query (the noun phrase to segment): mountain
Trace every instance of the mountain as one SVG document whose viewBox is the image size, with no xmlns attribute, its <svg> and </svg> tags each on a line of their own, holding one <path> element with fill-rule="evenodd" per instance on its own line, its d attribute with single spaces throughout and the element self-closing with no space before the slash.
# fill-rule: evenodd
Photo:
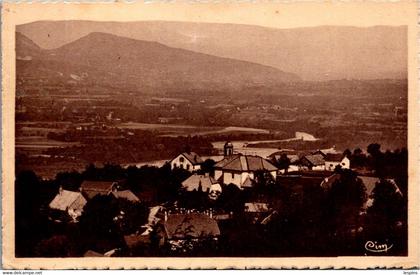
<svg viewBox="0 0 420 275">
<path fill-rule="evenodd" d="M 37 45 L 30 39 L 20 33 L 16 33 L 16 41 L 18 42 L 16 45 L 16 51 L 17 55 L 16 58 L 19 59 L 28 59 L 40 54 L 41 50 L 41 48 Z"/>
<path fill-rule="evenodd" d="M 18 76 L 24 76 L 46 78 L 51 82 L 62 77 L 66 80 L 70 80 L 92 85 L 107 85 L 114 86 L 122 84 L 124 89 L 127 85 L 139 89 L 146 87 L 153 89 L 165 88 L 190 89 L 207 89 L 213 87 L 236 90 L 248 85 L 269 85 L 300 80 L 297 76 L 271 67 L 244 61 L 218 57 L 186 50 L 169 47 L 156 42 L 144 41 L 103 33 L 94 32 L 72 42 L 55 49 L 43 50 L 36 47 L 34 43 L 29 43 L 30 39 L 21 34 L 17 34 L 16 39 L 17 56 L 30 56 L 30 60 L 19 60 L 17 67 Z"/>
<path fill-rule="evenodd" d="M 247 61 L 272 67 L 299 75 L 303 80 L 366 79 L 407 78 L 407 26 L 383 26 L 363 27 L 341 26 L 326 26 L 286 29 L 279 29 L 256 26 L 235 24 L 205 23 L 150 21 L 134 22 L 103 22 L 81 21 L 39 21 L 18 26 L 17 31 L 21 32 L 43 48 L 50 49 L 57 48 L 76 40 L 92 32 L 103 32 L 140 40 L 155 41 L 171 47 L 184 49 L 216 56 Z"/>
</svg>

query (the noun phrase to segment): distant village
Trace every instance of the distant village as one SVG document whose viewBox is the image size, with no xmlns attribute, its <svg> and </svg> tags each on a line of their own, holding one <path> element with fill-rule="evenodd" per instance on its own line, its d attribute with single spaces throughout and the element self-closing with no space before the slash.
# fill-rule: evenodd
<svg viewBox="0 0 420 275">
<path fill-rule="evenodd" d="M 405 200 L 405 191 L 399 186 L 396 178 L 368 169 L 365 160 L 370 160 L 360 149 L 353 152 L 349 150 L 339 153 L 332 149 L 311 151 L 280 150 L 264 158 L 260 156 L 237 153 L 231 142 L 226 142 L 221 160 L 204 159 L 187 146 L 185 151 L 174 157 L 162 167 L 128 167 L 124 174 L 136 173 L 145 181 L 154 181 L 152 174 L 165 172 L 171 186 L 162 184 L 156 187 L 150 182 L 151 188 L 136 188 L 134 181 L 128 177 L 109 179 L 103 175 L 87 181 L 89 170 L 97 172 L 96 168 L 87 166 L 84 177 L 78 176 L 75 185 L 72 177 L 63 173 L 61 182 L 58 175 L 55 183 L 60 182 L 58 189 L 42 212 L 49 222 L 58 226 L 60 234 L 51 233 L 47 239 L 37 243 L 37 251 L 52 256 L 81 256 L 90 257 L 175 255 L 182 256 L 210 256 L 237 255 L 241 249 L 246 256 L 265 251 L 271 255 L 295 253 L 286 239 L 280 240 L 277 247 L 268 248 L 264 243 L 282 238 L 282 230 L 288 227 L 293 230 L 297 226 L 306 225 L 307 229 L 299 228 L 295 231 L 309 235 L 299 237 L 307 241 L 306 237 L 317 238 L 316 230 L 311 231 L 310 226 L 315 226 L 325 218 L 325 202 L 332 203 L 326 207 L 338 207 L 343 212 L 330 214 L 344 218 L 338 223 L 333 221 L 333 238 L 343 239 L 355 244 L 366 234 L 370 207 L 375 205 L 375 192 L 381 184 L 386 185 L 392 198 L 401 203 Z M 77 248 L 67 248 L 69 239 L 76 238 L 67 230 L 75 226 L 90 231 L 97 240 Z M 401 231 L 404 227 L 404 218 L 398 215 L 392 222 Z M 308 220 L 290 223 L 290 219 L 298 218 L 302 215 L 300 211 L 307 212 Z M 249 234 L 261 234 L 262 241 L 246 235 L 249 229 Z M 380 148 L 371 145 L 370 154 L 377 154 Z M 120 173 L 122 168 L 111 168 L 110 173 Z M 288 231 L 284 238 L 299 238 Z M 161 199 L 155 199 L 164 190 L 166 195 Z M 105 232 L 99 234 L 103 225 Z M 276 228 L 283 223 L 285 228 Z M 167 169 L 150 171 L 146 169 Z M 232 252 L 227 249 L 231 244 Z M 342 190 L 335 186 L 344 186 Z M 249 246 L 243 244 L 249 240 Z M 327 223 L 331 230 L 332 223 Z"/>
</svg>

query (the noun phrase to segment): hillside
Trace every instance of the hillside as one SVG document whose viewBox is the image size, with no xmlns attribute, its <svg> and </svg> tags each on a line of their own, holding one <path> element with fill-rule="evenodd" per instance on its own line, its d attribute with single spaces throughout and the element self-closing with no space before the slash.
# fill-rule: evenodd
<svg viewBox="0 0 420 275">
<path fill-rule="evenodd" d="M 17 56 L 31 56 L 30 60 L 19 60 L 17 67 L 18 76 L 41 77 L 48 78 L 52 81 L 61 78 L 95 85 L 102 84 L 114 85 L 121 82 L 138 89 L 146 87 L 156 88 L 175 87 L 181 89 L 220 87 L 236 90 L 248 85 L 270 85 L 299 80 L 298 76 L 278 70 L 278 69 L 253 63 L 226 58 L 222 58 L 205 54 L 169 47 L 159 43 L 132 39 L 109 34 L 95 32 L 87 35 L 77 40 L 52 50 L 43 50 L 35 47 L 36 45 L 23 35 L 17 33 L 16 40 Z"/>
<path fill-rule="evenodd" d="M 406 78 L 407 70 L 407 30 L 405 26 L 375 26 L 371 27 L 327 26 L 287 29 L 278 29 L 247 25 L 206 23 L 148 21 L 140 22 L 103 22 L 81 21 L 41 21 L 17 26 L 17 31 L 21 32 L 43 48 L 51 49 L 60 47 L 78 39 L 92 32 L 103 32 L 140 40 L 155 41 L 173 47 L 223 57 L 237 59 L 262 64 L 299 75 L 304 80 L 318 81 L 340 79 L 369 79 Z"/>
</svg>

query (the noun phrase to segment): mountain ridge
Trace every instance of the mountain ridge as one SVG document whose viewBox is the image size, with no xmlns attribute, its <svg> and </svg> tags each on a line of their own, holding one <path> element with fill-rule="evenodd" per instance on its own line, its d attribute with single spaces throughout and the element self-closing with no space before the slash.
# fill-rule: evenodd
<svg viewBox="0 0 420 275">
<path fill-rule="evenodd" d="M 99 31 L 141 40 L 156 41 L 173 48 L 179 48 L 220 57 L 236 59 L 265 65 L 296 74 L 304 80 L 362 79 L 399 78 L 405 78 L 407 74 L 407 31 L 406 26 L 375 26 L 367 27 L 345 26 L 322 26 L 302 27 L 290 29 L 278 29 L 269 27 L 240 24 L 220 23 L 200 23 L 165 21 L 111 22 L 79 21 L 42 21 L 17 26 L 17 30 L 27 35 L 42 47 L 53 48 L 59 45 L 63 45 L 94 31 Z"/>
<path fill-rule="evenodd" d="M 181 90 L 194 88 L 199 89 L 206 87 L 226 87 L 230 89 L 237 90 L 244 86 L 257 84 L 262 85 L 278 84 L 282 82 L 299 81 L 298 76 L 267 66 L 239 60 L 218 57 L 186 50 L 169 47 L 161 43 L 144 41 L 98 32 L 93 32 L 77 40 L 56 49 L 48 50 L 42 50 L 26 61 L 21 60 L 18 67 L 21 71 L 17 70 L 18 75 L 32 76 L 36 77 L 37 72 L 44 73 L 44 77 L 52 79 L 57 78 L 57 73 L 64 75 L 86 75 L 78 80 L 88 82 L 92 84 L 99 83 L 105 83 L 111 85 L 124 82 L 139 89 L 144 87 L 159 88 L 177 87 Z M 31 50 L 25 48 L 27 39 L 22 35 L 16 34 L 16 40 L 17 57 Z"/>
</svg>

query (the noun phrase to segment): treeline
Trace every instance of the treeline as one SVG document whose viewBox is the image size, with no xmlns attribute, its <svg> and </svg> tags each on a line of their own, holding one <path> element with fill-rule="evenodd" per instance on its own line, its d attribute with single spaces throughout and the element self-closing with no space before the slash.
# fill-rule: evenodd
<svg viewBox="0 0 420 275">
<path fill-rule="evenodd" d="M 15 183 L 15 249 L 16 257 L 79 257 L 89 250 L 97 251 L 104 253 L 114 248 L 127 248 L 122 236 L 140 232 L 142 225 L 146 224 L 150 206 L 172 201 L 177 197 L 181 182 L 191 174 L 184 170 L 171 170 L 167 165 L 161 168 L 153 167 L 144 167 L 140 168 L 132 167 L 125 169 L 117 165 L 108 164 L 101 168 L 90 165 L 81 173 L 75 172 L 67 172 L 59 173 L 54 180 L 42 181 L 31 171 L 22 171 L 17 175 Z M 66 190 L 78 191 L 83 180 L 92 180 L 119 181 L 122 189 L 129 189 L 140 198 L 140 203 L 135 203 L 122 199 L 116 199 L 112 196 L 96 196 L 85 205 L 83 213 L 78 223 L 66 222 L 54 222 L 58 218 L 65 221 L 66 213 L 50 210 L 48 206 L 61 187 Z"/>
<path fill-rule="evenodd" d="M 216 153 L 211 143 L 208 139 L 199 136 L 187 137 L 163 137 L 151 131 L 133 131 L 133 135 L 126 135 L 120 138 L 101 138 L 100 133 L 89 131 L 94 136 L 86 136 L 83 134 L 74 134 L 69 136 L 73 141 L 77 140 L 83 143 L 79 146 L 75 146 L 59 148 L 50 148 L 44 151 L 45 154 L 56 156 L 72 157 L 78 160 L 82 160 L 88 162 L 133 163 L 150 160 L 169 159 L 188 149 L 193 151 L 201 155 L 211 155 Z"/>
</svg>

